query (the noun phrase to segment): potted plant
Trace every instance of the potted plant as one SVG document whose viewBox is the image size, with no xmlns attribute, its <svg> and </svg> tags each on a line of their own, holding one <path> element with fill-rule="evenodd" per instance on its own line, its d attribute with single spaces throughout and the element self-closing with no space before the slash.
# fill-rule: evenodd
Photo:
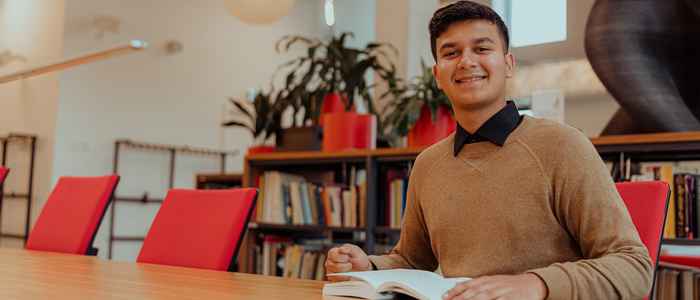
<svg viewBox="0 0 700 300">
<path fill-rule="evenodd" d="M 381 121 L 377 116 L 374 100 L 370 92 L 374 85 L 367 82 L 367 74 L 371 71 L 384 80 L 390 80 L 396 77 L 395 68 L 386 50 L 397 52 L 390 44 L 370 43 L 365 48 L 353 48 L 346 45 L 347 38 L 354 36 L 346 31 L 326 42 L 299 36 L 285 36 L 276 44 L 277 52 L 287 51 L 296 44 L 306 45 L 306 55 L 301 56 L 283 65 L 279 70 L 289 70 L 285 78 L 286 88 L 285 101 L 293 107 L 295 120 L 302 120 L 300 125 L 323 126 L 323 151 L 335 151 L 356 148 L 372 148 L 374 143 L 373 132 L 383 133 Z M 368 114 L 358 114 L 355 109 L 359 106 L 366 107 Z"/>
<path fill-rule="evenodd" d="M 422 73 L 407 84 L 398 83 L 393 85 L 387 93 L 393 95 L 394 99 L 387 108 L 389 112 L 386 117 L 385 122 L 394 136 L 408 136 L 408 147 L 428 146 L 447 136 L 454 131 L 456 127 L 450 102 L 446 95 L 439 89 L 430 67 L 421 60 Z"/>
<path fill-rule="evenodd" d="M 237 115 L 236 119 L 227 121 L 222 124 L 223 127 L 241 127 L 247 129 L 251 134 L 255 142 L 259 145 L 248 148 L 248 154 L 268 152 L 274 151 L 275 147 L 265 145 L 265 142 L 274 134 L 281 132 L 282 106 L 284 103 L 273 100 L 274 90 L 267 93 L 260 91 L 254 98 L 253 102 L 235 98 L 229 98 L 230 103 L 234 106 L 233 114 Z"/>
</svg>

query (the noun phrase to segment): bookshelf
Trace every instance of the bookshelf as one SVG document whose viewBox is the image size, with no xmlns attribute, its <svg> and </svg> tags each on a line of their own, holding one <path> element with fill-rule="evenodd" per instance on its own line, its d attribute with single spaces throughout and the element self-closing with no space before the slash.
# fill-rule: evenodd
<svg viewBox="0 0 700 300">
<path fill-rule="evenodd" d="M 339 236 L 359 245 L 369 254 L 378 253 L 380 249 L 387 250 L 386 246 L 397 240 L 400 230 L 383 223 L 378 212 L 387 200 L 385 181 L 387 170 L 396 169 L 404 169 L 407 175 L 414 159 L 424 148 L 388 148 L 390 149 L 356 150 L 337 153 L 315 152 L 282 152 L 257 154 L 246 156 L 244 164 L 243 186 L 249 187 L 256 186 L 256 182 L 268 171 L 276 171 L 287 172 L 303 176 L 310 173 L 332 170 L 339 181 L 344 181 L 350 166 L 363 167 L 366 171 L 366 211 L 360 212 L 365 214 L 366 226 L 349 228 L 318 225 L 267 224 L 251 222 L 243 251 L 241 251 L 239 270 L 243 272 L 253 272 L 251 264 L 247 262 L 250 258 L 250 248 L 260 242 L 261 236 L 267 234 L 292 237 L 309 236 L 332 238 Z M 668 133 L 610 136 L 590 139 L 605 161 L 632 161 L 636 162 L 700 160 L 700 132 L 685 132 L 681 133 Z M 700 245 L 700 239 L 678 239 L 663 239 L 663 244 L 686 245 Z"/>
<path fill-rule="evenodd" d="M 618 165 L 631 165 L 634 171 L 634 165 L 656 162 L 673 163 L 681 163 L 691 161 L 700 161 L 700 132 L 679 132 L 675 133 L 640 134 L 630 135 L 608 136 L 591 139 L 604 161 L 613 162 Z M 700 246 L 700 241 L 697 237 L 689 239 L 684 237 L 674 238 L 665 237 L 662 243 L 667 245 Z M 670 204 L 669 209 L 669 218 L 673 215 L 674 204 Z M 677 201 L 672 193 L 670 201 Z M 617 178 L 623 175 L 615 176 L 614 170 L 612 176 Z M 677 169 L 684 169 L 674 167 L 674 175 Z M 620 167 L 619 173 L 625 168 Z"/>
<path fill-rule="evenodd" d="M 11 168 L 16 168 L 10 176 L 16 176 L 20 174 L 26 174 L 26 179 L 22 182 L 27 184 L 23 186 L 23 191 L 13 191 L 5 192 L 5 184 L 0 184 L 0 241 L 5 238 L 18 240 L 22 240 L 26 243 L 30 232 L 31 214 L 34 194 L 33 191 L 35 169 L 35 164 L 37 149 L 37 136 L 30 134 L 11 133 L 6 136 L 0 136 L 0 165 Z M 2 230 L 2 210 L 4 206 L 3 202 L 8 200 L 15 201 L 26 201 L 24 233 L 7 233 Z M 17 159 L 15 151 L 29 156 L 25 159 L 26 163 L 18 162 L 20 163 L 13 162 Z M 17 172 L 24 168 L 26 172 Z M 11 153 L 13 157 L 9 158 Z"/>
<path fill-rule="evenodd" d="M 195 189 L 219 189 L 236 188 L 242 186 L 242 174 L 234 173 L 228 173 L 224 174 L 220 173 L 203 173 L 195 175 Z"/>
</svg>

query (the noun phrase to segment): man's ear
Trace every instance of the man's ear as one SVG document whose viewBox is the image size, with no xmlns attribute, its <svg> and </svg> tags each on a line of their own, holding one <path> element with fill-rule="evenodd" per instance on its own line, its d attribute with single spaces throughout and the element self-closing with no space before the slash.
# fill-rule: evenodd
<svg viewBox="0 0 700 300">
<path fill-rule="evenodd" d="M 432 72 L 436 82 L 437 87 L 441 90 L 442 90 L 442 87 L 440 85 L 440 81 L 438 77 L 437 63 L 432 66 Z"/>
<path fill-rule="evenodd" d="M 515 63 L 515 58 L 513 54 L 509 51 L 505 56 L 506 70 L 506 77 L 509 78 L 513 77 L 514 73 Z"/>
</svg>

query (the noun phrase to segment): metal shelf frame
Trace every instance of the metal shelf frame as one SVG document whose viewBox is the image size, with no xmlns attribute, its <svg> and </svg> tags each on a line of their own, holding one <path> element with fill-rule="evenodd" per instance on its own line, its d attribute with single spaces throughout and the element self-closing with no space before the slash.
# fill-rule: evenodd
<svg viewBox="0 0 700 300">
<path fill-rule="evenodd" d="M 35 166 L 37 139 L 37 135 L 25 134 L 11 133 L 8 135 L 0 138 L 0 146 L 2 150 L 2 156 L 0 161 L 0 165 L 6 166 L 8 162 L 8 153 L 11 145 L 19 143 L 29 144 L 29 156 L 28 175 L 26 187 L 26 192 L 20 193 L 5 193 L 3 185 L 0 185 L 0 237 L 5 238 L 22 239 L 26 245 L 26 242 L 30 233 L 32 203 Z M 10 234 L 2 233 L 1 226 L 2 222 L 2 211 L 4 199 L 22 199 L 27 201 L 27 205 L 25 219 L 24 234 Z"/>
<path fill-rule="evenodd" d="M 177 155 L 187 155 L 208 156 L 216 158 L 220 160 L 220 170 L 221 174 L 226 174 L 226 161 L 228 157 L 238 155 L 239 151 L 222 151 L 196 147 L 187 146 L 169 145 L 132 141 L 128 139 L 117 139 L 114 144 L 113 169 L 113 173 L 118 175 L 122 151 L 131 150 L 165 153 L 169 156 L 168 189 L 172 189 L 174 186 L 176 161 Z M 113 255 L 115 241 L 127 241 L 134 242 L 143 241 L 144 237 L 130 236 L 119 236 L 115 234 L 116 206 L 117 202 L 134 203 L 139 203 L 143 205 L 160 205 L 164 199 L 154 198 L 149 197 L 148 193 L 145 191 L 141 197 L 123 197 L 115 195 L 110 212 L 109 219 L 110 217 L 108 248 L 108 258 L 111 259 Z"/>
</svg>

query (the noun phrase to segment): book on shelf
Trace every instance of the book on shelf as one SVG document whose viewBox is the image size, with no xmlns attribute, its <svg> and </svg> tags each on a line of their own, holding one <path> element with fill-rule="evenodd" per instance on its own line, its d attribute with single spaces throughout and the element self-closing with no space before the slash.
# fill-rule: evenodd
<svg viewBox="0 0 700 300">
<path fill-rule="evenodd" d="M 309 181 L 303 176 L 275 171 L 268 171 L 263 174 L 258 181 L 261 193 L 254 220 L 259 223 L 300 225 L 322 225 L 338 227 L 366 227 L 366 221 L 364 215 L 367 206 L 366 187 L 366 171 L 353 169 L 351 179 L 348 183 L 316 182 Z"/>
<path fill-rule="evenodd" d="M 270 276 L 281 276 L 290 278 L 324 280 L 325 272 L 324 264 L 327 250 L 331 247 L 327 241 L 323 240 L 294 241 L 288 238 L 270 235 L 264 237 L 262 244 L 255 247 L 254 252 L 252 257 L 255 273 Z"/>
<path fill-rule="evenodd" d="M 656 275 L 655 288 L 656 288 L 653 299 L 660 300 L 693 300 L 700 299 L 700 269 L 693 267 L 683 265 L 660 262 Z"/>
<path fill-rule="evenodd" d="M 442 295 L 452 288 L 458 283 L 469 280 L 469 278 L 445 278 L 433 272 L 419 270 L 403 269 L 393 269 L 376 271 L 354 272 L 328 274 L 327 277 L 344 277 L 349 278 L 349 280 L 325 284 L 323 288 L 323 295 L 334 296 L 347 296 L 368 299 L 393 299 L 395 294 L 402 294 L 410 296 L 417 299 L 426 300 L 437 300 L 442 299 Z"/>
<path fill-rule="evenodd" d="M 379 224 L 393 228 L 400 228 L 407 195 L 408 177 L 406 169 L 388 169 L 384 179 L 384 190 L 383 205 L 378 205 L 378 210 Z"/>
<path fill-rule="evenodd" d="M 631 162 L 627 164 L 634 167 L 626 167 L 635 171 L 630 176 L 630 181 L 637 181 L 658 180 L 663 181 L 669 184 L 671 190 L 663 236 L 667 239 L 681 238 L 686 239 L 693 239 L 698 238 L 700 231 L 700 213 L 697 211 L 700 206 L 700 196 L 698 192 L 700 189 L 700 175 L 697 169 L 697 162 L 682 162 L 678 163 L 662 162 L 651 162 L 637 163 Z"/>
</svg>

